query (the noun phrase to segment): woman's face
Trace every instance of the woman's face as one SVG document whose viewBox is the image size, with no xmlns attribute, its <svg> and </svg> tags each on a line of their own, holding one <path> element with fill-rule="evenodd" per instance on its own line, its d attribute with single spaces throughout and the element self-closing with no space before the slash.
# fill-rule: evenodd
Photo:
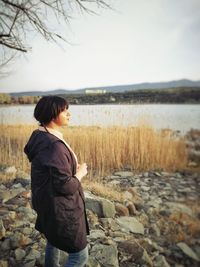
<svg viewBox="0 0 200 267">
<path fill-rule="evenodd" d="M 56 123 L 58 127 L 59 126 L 67 126 L 69 122 L 70 114 L 69 110 L 66 108 L 61 112 L 60 112 L 58 116 L 57 116 L 55 120 L 54 118 L 54 123 Z"/>
</svg>

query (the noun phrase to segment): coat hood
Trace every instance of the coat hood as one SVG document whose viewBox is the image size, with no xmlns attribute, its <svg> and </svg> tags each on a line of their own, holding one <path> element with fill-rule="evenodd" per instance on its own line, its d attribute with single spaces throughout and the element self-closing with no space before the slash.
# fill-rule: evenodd
<svg viewBox="0 0 200 267">
<path fill-rule="evenodd" d="M 53 142 L 57 141 L 57 138 L 52 135 L 45 132 L 43 132 L 39 130 L 35 130 L 32 134 L 29 140 L 25 146 L 24 148 L 24 152 L 27 156 L 30 162 L 32 162 L 32 161 L 37 154 L 43 150 L 47 149 Z"/>
</svg>

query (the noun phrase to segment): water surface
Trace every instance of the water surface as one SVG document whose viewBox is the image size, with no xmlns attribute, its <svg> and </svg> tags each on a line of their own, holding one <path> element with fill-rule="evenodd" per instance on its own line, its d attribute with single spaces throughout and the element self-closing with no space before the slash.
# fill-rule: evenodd
<svg viewBox="0 0 200 267">
<path fill-rule="evenodd" d="M 146 123 L 157 129 L 169 128 L 173 130 L 177 130 L 182 132 L 186 132 L 192 128 L 200 129 L 200 105 L 190 104 L 133 104 L 131 105 L 71 105 L 69 108 L 71 115 L 70 125 L 75 126 L 81 125 L 90 126 L 99 126 L 103 127 L 116 125 L 121 126 L 135 126 L 141 123 Z M 0 124 L 35 124 L 37 123 L 33 117 L 34 105 L 19 105 L 15 106 L 0 106 Z"/>
</svg>

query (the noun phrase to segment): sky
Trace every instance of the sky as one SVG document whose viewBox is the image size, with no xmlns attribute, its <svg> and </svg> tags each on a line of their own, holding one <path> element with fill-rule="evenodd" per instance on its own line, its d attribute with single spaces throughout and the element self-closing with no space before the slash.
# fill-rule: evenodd
<svg viewBox="0 0 200 267">
<path fill-rule="evenodd" d="M 185 78 L 193 80 L 200 80 L 200 0 L 113 0 L 112 3 L 113 10 L 108 9 L 96 10 L 99 15 L 73 13 L 73 18 L 68 26 L 60 25 L 59 32 L 64 34 L 69 42 L 57 44 L 43 40 L 40 36 L 35 36 L 31 39 L 30 37 L 32 49 L 26 56 L 20 56 L 12 62 L 11 71 L 8 76 L 0 79 L 0 92 L 42 91 L 58 89 L 74 89 L 114 85 L 132 84 L 146 82 L 157 82 L 175 80 Z"/>
</svg>

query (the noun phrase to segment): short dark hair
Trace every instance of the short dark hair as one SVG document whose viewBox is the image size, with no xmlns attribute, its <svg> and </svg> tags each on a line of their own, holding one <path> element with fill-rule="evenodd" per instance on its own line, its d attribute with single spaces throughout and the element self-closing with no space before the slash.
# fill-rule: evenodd
<svg viewBox="0 0 200 267">
<path fill-rule="evenodd" d="M 48 124 L 51 120 L 56 118 L 59 114 L 61 112 L 66 108 L 68 109 L 68 105 L 67 101 L 63 98 L 58 96 L 54 96 L 53 95 L 49 96 L 43 96 L 38 102 L 35 107 L 34 112 L 34 116 L 36 120 L 40 122 L 41 126 L 42 125 Z"/>
</svg>

